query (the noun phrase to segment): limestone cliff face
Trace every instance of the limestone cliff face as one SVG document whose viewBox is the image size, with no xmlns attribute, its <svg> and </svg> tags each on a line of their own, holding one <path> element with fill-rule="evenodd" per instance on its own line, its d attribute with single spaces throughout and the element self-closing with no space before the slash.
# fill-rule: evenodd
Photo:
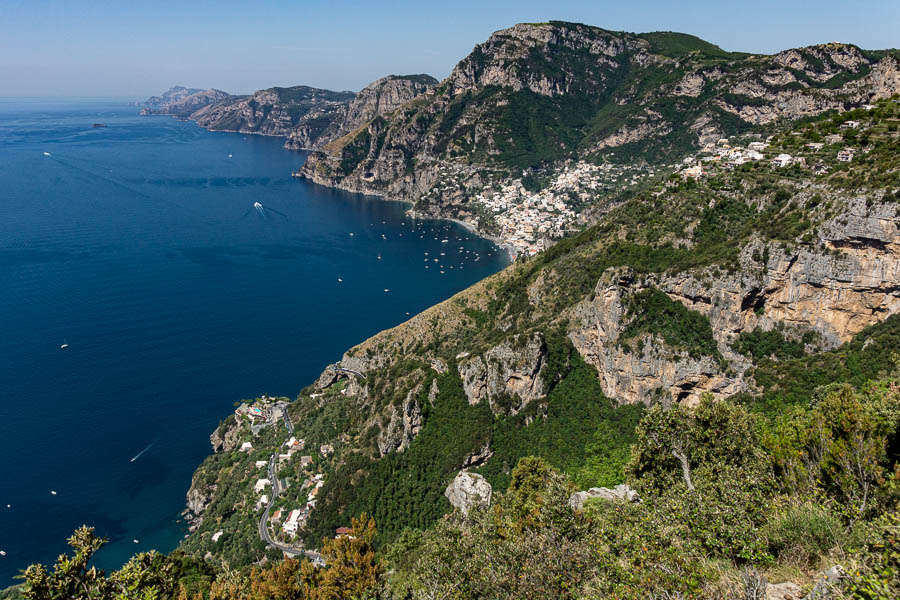
<svg viewBox="0 0 900 600">
<path fill-rule="evenodd" d="M 186 504 L 188 513 L 186 515 L 191 525 L 191 530 L 196 529 L 202 523 L 205 511 L 214 498 L 217 487 L 215 484 L 208 484 L 204 482 L 198 470 L 194 475 L 189 489 L 186 496 Z"/>
<path fill-rule="evenodd" d="M 207 129 L 287 137 L 285 148 L 297 150 L 320 148 L 359 129 L 376 118 L 386 116 L 433 87 L 438 82 L 427 74 L 399 76 L 393 75 L 379 79 L 366 87 L 358 94 L 298 86 L 287 88 L 276 87 L 258 91 L 249 96 L 233 96 L 217 90 L 198 90 L 177 86 L 160 96 L 152 97 L 142 104 L 141 114 L 168 114 L 191 119 Z"/>
<path fill-rule="evenodd" d="M 437 80 L 428 75 L 415 75 L 401 76 L 391 75 L 375 81 L 364 88 L 340 111 L 325 129 L 317 132 L 311 124 L 312 120 L 298 126 L 290 135 L 284 147 L 295 150 L 315 148 L 321 148 L 334 141 L 355 131 L 377 117 L 389 115 L 401 106 L 412 100 L 437 84 Z"/>
<path fill-rule="evenodd" d="M 213 452 L 228 452 L 238 447 L 240 443 L 240 425 L 236 420 L 233 414 L 229 416 L 210 436 L 210 440 Z"/>
<path fill-rule="evenodd" d="M 417 399 L 421 389 L 421 385 L 417 385 L 408 392 L 405 400 L 399 408 L 392 405 L 388 407 L 387 423 L 382 429 L 376 441 L 380 455 L 383 456 L 394 451 L 402 451 L 406 449 L 418 433 L 422 425 L 422 411 Z"/>
<path fill-rule="evenodd" d="M 541 372 L 546 362 L 547 348 L 540 333 L 532 336 L 516 336 L 490 349 L 483 356 L 475 356 L 459 364 L 458 371 L 463 383 L 463 387 L 470 404 L 477 404 L 486 400 L 494 413 L 509 413 L 516 414 L 531 402 L 544 397 L 546 386 L 541 376 Z"/>
<path fill-rule="evenodd" d="M 597 369 L 605 394 L 622 402 L 680 401 L 693 403 L 706 391 L 723 398 L 753 385 L 742 376 L 751 363 L 730 348 L 739 334 L 759 328 L 769 331 L 778 323 L 800 331 L 817 331 L 824 349 L 836 347 L 869 326 L 900 310 L 900 239 L 896 206 L 889 203 L 869 206 L 860 198 L 849 201 L 847 212 L 821 225 L 819 235 L 829 252 L 802 247 L 791 252 L 772 246 L 767 264 L 755 264 L 751 256 L 762 244 L 749 245 L 742 253 L 739 273 L 706 278 L 702 273 L 638 278 L 627 269 L 609 270 L 597 284 L 592 299 L 585 299 L 570 310 L 569 338 L 585 360 Z M 718 349 L 727 361 L 724 365 L 710 357 L 693 358 L 667 348 L 661 339 L 651 336 L 641 341 L 642 351 L 636 352 L 618 341 L 627 324 L 623 309 L 623 298 L 649 286 L 662 290 L 671 298 L 708 317 Z"/>
</svg>

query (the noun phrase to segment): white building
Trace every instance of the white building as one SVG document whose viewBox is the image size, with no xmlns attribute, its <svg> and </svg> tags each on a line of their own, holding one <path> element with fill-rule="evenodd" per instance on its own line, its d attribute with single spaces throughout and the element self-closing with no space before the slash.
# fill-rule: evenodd
<svg viewBox="0 0 900 600">
<path fill-rule="evenodd" d="M 295 535 L 299 527 L 299 521 L 301 513 L 301 509 L 293 509 L 290 514 L 288 518 L 283 525 L 282 528 L 284 532 L 290 535 Z"/>
<path fill-rule="evenodd" d="M 854 154 L 853 150 L 845 149 L 839 152 L 836 159 L 840 162 L 849 162 L 853 160 Z"/>
<path fill-rule="evenodd" d="M 271 485 L 271 481 L 267 478 L 263 478 L 256 481 L 254 488 L 254 492 L 259 492 L 263 490 L 267 486 Z"/>
<path fill-rule="evenodd" d="M 243 443 L 240 448 L 240 451 L 247 451 L 252 450 L 253 447 L 251 442 L 248 441 Z"/>
<path fill-rule="evenodd" d="M 792 155 L 782 153 L 775 157 L 772 162 L 772 166 L 780 168 L 785 167 L 791 164 L 792 160 Z"/>
</svg>

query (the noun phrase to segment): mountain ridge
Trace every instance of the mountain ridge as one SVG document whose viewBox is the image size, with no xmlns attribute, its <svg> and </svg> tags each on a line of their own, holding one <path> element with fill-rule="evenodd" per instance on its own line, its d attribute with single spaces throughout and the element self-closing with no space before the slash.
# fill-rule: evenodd
<svg viewBox="0 0 900 600">
<path fill-rule="evenodd" d="M 831 110 L 844 110 L 900 91 L 900 63 L 890 51 L 863 51 L 851 45 L 822 44 L 766 56 L 722 52 L 709 43 L 684 42 L 686 34 L 624 34 L 579 24 L 552 22 L 534 25 L 520 24 L 497 32 L 473 50 L 431 94 L 412 102 L 388 119 L 379 119 L 338 145 L 312 153 L 299 173 L 320 184 L 412 202 L 419 213 L 462 219 L 483 233 L 493 233 L 482 222 L 471 197 L 522 178 L 530 170 L 545 168 L 555 170 L 565 160 L 654 164 L 669 163 L 723 136 L 750 132 L 778 121 L 805 118 Z"/>
</svg>

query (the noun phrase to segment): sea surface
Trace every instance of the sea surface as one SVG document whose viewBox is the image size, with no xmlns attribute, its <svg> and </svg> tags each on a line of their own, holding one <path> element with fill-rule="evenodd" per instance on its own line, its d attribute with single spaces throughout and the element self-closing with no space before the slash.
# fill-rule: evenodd
<svg viewBox="0 0 900 600">
<path fill-rule="evenodd" d="M 402 204 L 327 189 L 289 176 L 305 157 L 282 149 L 282 138 L 213 132 L 167 117 L 141 117 L 122 99 L 0 99 L 0 551 L 0 587 L 14 583 L 13 577 L 30 562 L 51 562 L 66 549 L 66 538 L 83 523 L 110 539 L 95 561 L 101 568 L 115 569 L 138 550 L 171 551 L 186 533 L 180 516 L 193 470 L 210 451 L 208 435 L 240 400 L 266 394 L 293 397 L 351 345 L 398 323 L 507 265 L 505 254 L 451 222 L 410 220 Z"/>
</svg>

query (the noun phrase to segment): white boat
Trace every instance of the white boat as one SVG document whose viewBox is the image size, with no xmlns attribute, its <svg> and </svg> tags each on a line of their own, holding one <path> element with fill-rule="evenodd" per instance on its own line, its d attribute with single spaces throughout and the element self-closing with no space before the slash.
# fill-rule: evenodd
<svg viewBox="0 0 900 600">
<path fill-rule="evenodd" d="M 0 550 L 0 556 L 5 556 L 6 554 L 6 552 L 2 550 Z"/>
<path fill-rule="evenodd" d="M 48 152 L 43 152 L 43 155 L 46 156 L 50 156 L 52 155 Z"/>
<path fill-rule="evenodd" d="M 61 349 L 65 349 L 68 348 L 68 344 L 64 342 L 60 347 Z"/>
<path fill-rule="evenodd" d="M 384 292 L 387 292 L 385 293 L 389 292 L 389 289 L 388 288 L 384 288 Z"/>
<path fill-rule="evenodd" d="M 263 207 L 257 200 L 255 203 L 254 201 L 253 207 L 256 209 L 262 209 Z"/>
<path fill-rule="evenodd" d="M 133 543 L 138 544 L 139 542 L 139 540 L 135 539 L 133 539 Z"/>
<path fill-rule="evenodd" d="M 355 233 L 351 232 L 350 231 L 349 236 L 353 237 L 355 235 L 353 234 Z"/>
<path fill-rule="evenodd" d="M 57 495 L 57 492 L 55 490 L 51 490 L 51 495 Z"/>
<path fill-rule="evenodd" d="M 445 239 L 441 240 L 441 243 L 448 243 L 449 241 L 448 239 Z"/>
<path fill-rule="evenodd" d="M 341 277 L 338 277 L 338 282 L 342 282 L 343 281 Z"/>
</svg>

